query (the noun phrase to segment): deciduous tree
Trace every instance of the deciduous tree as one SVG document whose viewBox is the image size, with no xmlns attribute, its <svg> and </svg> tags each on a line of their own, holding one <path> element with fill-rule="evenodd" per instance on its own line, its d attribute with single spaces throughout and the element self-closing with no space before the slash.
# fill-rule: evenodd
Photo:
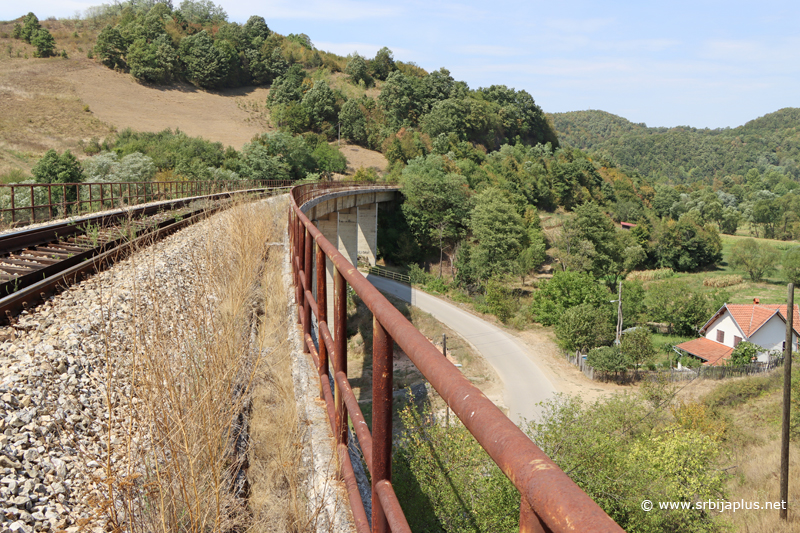
<svg viewBox="0 0 800 533">
<path fill-rule="evenodd" d="M 514 271 L 516 259 L 521 251 L 525 242 L 525 233 L 522 221 L 514 206 L 500 189 L 494 188 L 486 188 L 475 197 L 475 204 L 470 217 L 470 225 L 476 244 L 472 259 L 476 267 L 479 278 L 484 280 L 500 274 L 510 273 Z"/>
<path fill-rule="evenodd" d="M 738 241 L 731 250 L 731 263 L 734 267 L 745 270 L 753 281 L 760 281 L 765 277 L 775 272 L 779 259 L 779 252 L 773 247 L 767 243 L 760 243 L 751 238 Z"/>
<path fill-rule="evenodd" d="M 581 304 L 565 311 L 555 326 L 555 332 L 559 346 L 566 351 L 572 352 L 579 350 L 585 353 L 592 348 L 600 346 L 609 345 L 614 340 L 614 328 L 606 313 L 590 304 Z"/>
<path fill-rule="evenodd" d="M 419 157 L 410 161 L 407 167 L 403 170 L 401 180 L 404 199 L 402 210 L 409 226 L 417 240 L 422 246 L 440 248 L 440 254 L 447 253 L 452 263 L 452 255 L 455 244 L 464 237 L 470 210 L 470 200 L 468 186 L 463 176 L 455 173 L 448 173 L 442 156 L 431 155 L 426 158 Z"/>
<path fill-rule="evenodd" d="M 795 285 L 796 288 L 800 288 L 800 247 L 793 247 L 786 251 L 783 258 L 783 270 L 787 280 Z"/>
</svg>

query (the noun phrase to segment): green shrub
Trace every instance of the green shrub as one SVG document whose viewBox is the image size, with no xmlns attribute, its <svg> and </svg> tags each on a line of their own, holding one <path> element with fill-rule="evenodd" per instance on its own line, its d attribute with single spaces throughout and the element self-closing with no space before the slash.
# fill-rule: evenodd
<svg viewBox="0 0 800 533">
<path fill-rule="evenodd" d="M 420 284 L 424 285 L 428 283 L 428 282 L 434 277 L 416 264 L 411 264 L 408 268 L 408 273 L 410 280 L 412 284 Z"/>
<path fill-rule="evenodd" d="M 34 57 L 41 58 L 46 58 L 55 55 L 55 41 L 53 37 L 47 29 L 42 28 L 36 32 L 31 40 L 31 44 L 37 49 L 34 52 Z"/>
<path fill-rule="evenodd" d="M 555 331 L 558 343 L 561 348 L 570 352 L 578 350 L 585 352 L 592 348 L 610 344 L 614 338 L 614 328 L 609 320 L 608 315 L 590 304 L 581 304 L 564 312 L 559 321 L 555 326 Z"/>
<path fill-rule="evenodd" d="M 353 177 L 353 181 L 359 182 L 363 182 L 372 183 L 376 182 L 378 178 L 378 173 L 374 168 L 370 167 L 367 168 L 363 167 L 359 167 L 355 173 Z"/>
<path fill-rule="evenodd" d="M 458 419 L 451 417 L 451 427 L 443 427 L 433 417 L 428 408 L 419 411 L 411 402 L 400 414 L 404 430 L 398 440 L 394 461 L 393 483 L 401 505 L 413 531 L 444 531 L 449 532 L 478 531 L 517 531 L 519 527 L 519 493 Z"/>
<path fill-rule="evenodd" d="M 504 279 L 492 278 L 487 282 L 484 303 L 489 312 L 505 323 L 513 316 L 519 306 L 518 301 L 514 296 L 512 291 L 508 286 Z"/>
<path fill-rule="evenodd" d="M 703 398 L 703 402 L 712 409 L 720 407 L 735 407 L 761 395 L 780 388 L 782 383 L 782 372 L 777 371 L 765 376 L 760 376 L 750 377 L 739 380 L 729 381 L 719 386 Z"/>
<path fill-rule="evenodd" d="M 320 142 L 313 151 L 312 155 L 315 160 L 320 171 L 327 175 L 334 173 L 344 173 L 347 168 L 347 160 L 338 147 L 334 145 L 330 145 L 326 142 Z"/>
<path fill-rule="evenodd" d="M 426 290 L 443 294 L 448 291 L 448 285 L 440 278 L 432 275 L 425 285 Z"/>
<path fill-rule="evenodd" d="M 589 351 L 587 358 L 587 363 L 599 371 L 614 372 L 621 372 L 632 366 L 633 361 L 628 357 L 616 346 L 605 346 L 594 348 Z"/>
<path fill-rule="evenodd" d="M 733 351 L 728 362 L 729 366 L 740 366 L 750 364 L 757 356 L 759 352 L 763 351 L 763 348 L 755 344 L 745 341 L 739 343 Z"/>
<path fill-rule="evenodd" d="M 693 501 L 725 499 L 727 474 L 720 468 L 724 460 L 719 444 L 714 438 L 698 430 L 672 425 L 663 425 L 655 411 L 635 395 L 621 394 L 584 406 L 579 398 L 559 396 L 543 404 L 541 421 L 529 425 L 528 431 L 533 441 L 595 501 L 626 531 L 654 533 L 659 532 L 715 532 L 724 530 L 724 526 L 710 513 L 661 510 L 658 505 L 647 513 L 641 509 L 641 501 Z"/>
</svg>

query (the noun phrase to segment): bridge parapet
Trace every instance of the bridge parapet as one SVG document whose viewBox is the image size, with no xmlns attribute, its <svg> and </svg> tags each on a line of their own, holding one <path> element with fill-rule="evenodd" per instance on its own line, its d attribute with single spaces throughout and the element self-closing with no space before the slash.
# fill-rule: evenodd
<svg viewBox="0 0 800 533">
<path fill-rule="evenodd" d="M 320 376 L 320 396 L 325 399 L 340 461 L 339 466 L 346 484 L 357 530 L 366 533 L 370 528 L 356 484 L 347 448 L 349 418 L 359 440 L 372 482 L 372 532 L 411 532 L 391 484 L 391 425 L 392 421 L 393 343 L 398 344 L 489 455 L 520 492 L 520 532 L 622 532 L 621 528 L 592 500 L 505 415 L 473 385 L 374 287 L 359 273 L 352 263 L 304 213 L 324 202 L 341 198 L 346 195 L 324 198 L 348 190 L 353 194 L 354 185 L 325 185 L 319 188 L 297 187 L 292 190 L 289 219 L 292 265 L 298 308 L 298 322 L 303 326 L 304 350 L 312 356 Z M 347 377 L 347 285 L 355 291 L 373 314 L 372 432 L 367 426 Z M 329 296 L 326 269 L 319 266 L 330 263 L 334 292 Z M 316 320 L 318 344 L 312 336 L 312 312 Z M 335 387 L 330 388 L 331 372 Z M 328 301 L 334 302 L 329 313 Z M 330 316 L 333 332 L 328 326 Z"/>
</svg>

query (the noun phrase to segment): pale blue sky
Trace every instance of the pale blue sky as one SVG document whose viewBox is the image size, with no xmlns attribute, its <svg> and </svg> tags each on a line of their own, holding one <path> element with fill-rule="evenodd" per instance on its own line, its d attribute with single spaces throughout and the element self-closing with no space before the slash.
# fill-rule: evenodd
<svg viewBox="0 0 800 533">
<path fill-rule="evenodd" d="M 219 2 L 233 21 L 245 22 L 250 15 L 263 15 L 271 29 L 283 34 L 307 33 L 317 48 L 346 55 L 355 50 L 370 58 L 383 45 L 393 50 L 396 59 L 415 62 L 428 71 L 446 67 L 456 79 L 466 81 L 472 89 L 497 83 L 528 91 L 547 113 L 599 108 L 649 126 L 733 127 L 783 107 L 800 107 L 800 2 L 788 0 L 703 0 L 650 3 L 637 1 L 510 2 L 438 2 L 422 1 L 384 2 L 353 0 L 224 0 Z M 13 19 L 32 9 L 39 18 L 71 16 L 98 2 L 75 0 L 30 0 L 18 11 L 9 0 L 0 2 L 0 19 Z"/>
</svg>

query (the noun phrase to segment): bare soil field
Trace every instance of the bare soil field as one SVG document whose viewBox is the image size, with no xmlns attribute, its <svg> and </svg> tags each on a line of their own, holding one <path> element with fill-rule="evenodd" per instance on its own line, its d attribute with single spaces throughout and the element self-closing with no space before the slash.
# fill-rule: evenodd
<svg viewBox="0 0 800 533">
<path fill-rule="evenodd" d="M 88 60 L 80 61 L 81 68 L 76 68 L 62 78 L 74 87 L 81 100 L 87 104 L 97 118 L 120 129 L 129 128 L 134 130 L 155 132 L 168 128 L 177 128 L 191 136 L 197 136 L 239 149 L 259 133 L 270 130 L 268 123 L 268 115 L 264 106 L 269 90 L 261 87 L 231 89 L 219 92 L 208 92 L 184 83 L 161 86 L 150 86 L 139 84 L 128 74 L 114 71 Z"/>
<path fill-rule="evenodd" d="M 197 136 L 239 149 L 256 135 L 272 129 L 265 103 L 269 89 L 262 87 L 245 87 L 214 92 L 202 90 L 184 82 L 165 86 L 150 86 L 137 83 L 129 74 L 112 71 L 76 50 L 67 58 L 33 59 L 33 47 L 20 41 L 9 38 L 0 38 L 0 175 L 15 169 L 27 173 L 45 151 L 52 148 L 61 151 L 69 149 L 79 157 L 84 157 L 80 144 L 96 137 L 101 140 L 122 129 L 156 132 L 167 128 L 179 129 L 191 136 Z M 372 167 L 381 172 L 386 169 L 387 162 L 382 154 L 342 142 L 340 147 L 348 160 L 348 175 L 361 167 Z"/>
</svg>

